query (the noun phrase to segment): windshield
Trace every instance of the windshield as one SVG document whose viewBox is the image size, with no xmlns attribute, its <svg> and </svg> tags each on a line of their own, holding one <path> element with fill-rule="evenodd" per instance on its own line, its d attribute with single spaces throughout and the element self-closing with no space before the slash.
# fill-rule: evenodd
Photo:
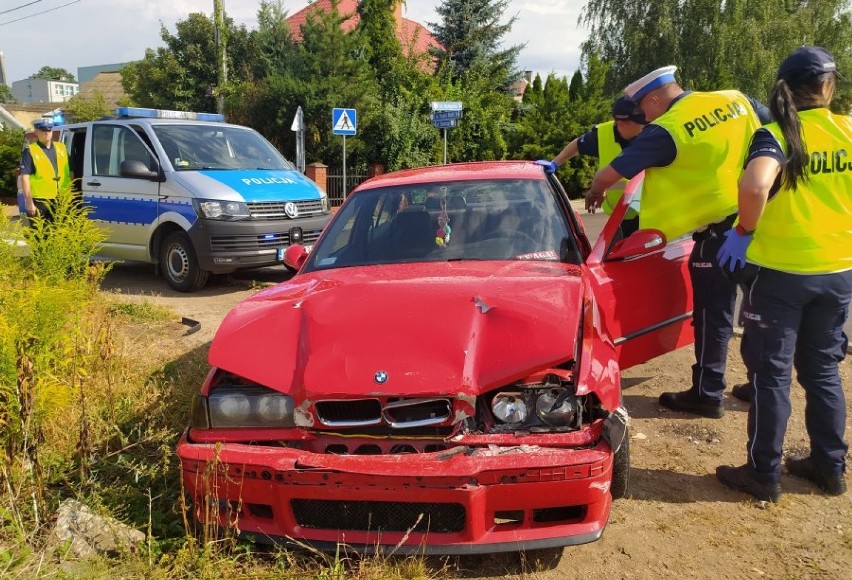
<svg viewBox="0 0 852 580">
<path fill-rule="evenodd" d="M 293 166 L 267 141 L 259 134 L 251 129 L 211 124 L 165 124 L 153 126 L 153 129 L 175 171 L 198 170 L 255 170 L 259 169 L 282 170 L 294 170 Z"/>
<path fill-rule="evenodd" d="M 580 253 L 553 191 L 545 180 L 494 179 L 406 185 L 360 191 L 342 208 L 329 225 L 327 233 L 312 251 L 306 271 L 374 264 L 460 260 L 539 260 L 580 262 Z"/>
</svg>

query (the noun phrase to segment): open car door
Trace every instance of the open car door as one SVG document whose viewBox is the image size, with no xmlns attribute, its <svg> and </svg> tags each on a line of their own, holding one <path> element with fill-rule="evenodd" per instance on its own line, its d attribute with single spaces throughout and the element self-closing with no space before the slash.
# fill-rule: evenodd
<svg viewBox="0 0 852 580">
<path fill-rule="evenodd" d="M 692 343 L 694 339 L 691 322 L 693 303 L 687 263 L 694 243 L 688 235 L 670 241 L 658 230 L 637 230 L 638 220 L 635 199 L 640 197 L 644 174 L 640 173 L 629 182 L 622 197 L 606 224 L 586 261 L 597 289 L 598 306 L 603 324 L 602 333 L 609 336 L 615 346 L 620 366 L 622 370 Z M 641 213 L 641 202 L 637 210 Z"/>
</svg>

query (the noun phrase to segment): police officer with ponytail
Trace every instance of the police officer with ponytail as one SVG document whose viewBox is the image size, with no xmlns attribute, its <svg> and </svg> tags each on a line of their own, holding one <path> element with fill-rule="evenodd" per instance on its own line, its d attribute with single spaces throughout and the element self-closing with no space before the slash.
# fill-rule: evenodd
<svg viewBox="0 0 852 580">
<path fill-rule="evenodd" d="M 838 367 L 846 353 L 848 339 L 843 330 L 852 294 L 852 118 L 829 111 L 837 80 L 836 65 L 833 56 L 821 47 L 807 46 L 795 50 L 781 63 L 769 101 L 775 122 L 755 132 L 739 187 L 739 224 L 728 232 L 719 253 L 719 263 L 733 271 L 747 263 L 756 270 L 744 309 L 745 327 L 741 350 L 749 375 L 752 404 L 748 416 L 747 463 L 739 467 L 721 466 L 715 471 L 722 484 L 774 503 L 780 498 L 780 477 L 784 437 L 791 409 L 790 394 L 792 369 L 806 392 L 805 422 L 810 441 L 810 455 L 786 458 L 788 473 L 810 481 L 829 495 L 842 495 L 848 488 L 844 477 L 848 445 L 845 440 L 846 404 Z"/>
<path fill-rule="evenodd" d="M 728 345 L 732 335 L 737 286 L 717 265 L 716 256 L 725 232 L 733 225 L 737 207 L 737 183 L 751 136 L 761 123 L 769 121 L 769 111 L 763 106 L 736 90 L 705 92 L 683 90 L 675 79 L 676 66 L 666 66 L 652 72 L 627 86 L 624 92 L 636 102 L 650 123 L 611 163 L 597 172 L 586 197 L 587 208 L 603 204 L 605 191 L 620 179 L 633 177 L 644 170 L 645 174 L 639 223 L 641 229 L 659 229 L 669 241 L 690 233 L 696 242 L 689 260 L 689 268 L 694 300 L 693 319 L 696 361 L 692 368 L 691 386 L 685 390 L 661 393 L 659 404 L 676 411 L 718 419 L 724 415 L 723 398 Z"/>
</svg>

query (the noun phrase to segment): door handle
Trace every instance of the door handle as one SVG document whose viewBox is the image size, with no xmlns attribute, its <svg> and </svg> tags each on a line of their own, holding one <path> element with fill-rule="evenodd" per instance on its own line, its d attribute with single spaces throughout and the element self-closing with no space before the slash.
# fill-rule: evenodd
<svg viewBox="0 0 852 580">
<path fill-rule="evenodd" d="M 91 181 L 86 183 L 89 186 L 94 186 L 96 187 L 101 185 L 100 182 L 95 181 Z"/>
</svg>

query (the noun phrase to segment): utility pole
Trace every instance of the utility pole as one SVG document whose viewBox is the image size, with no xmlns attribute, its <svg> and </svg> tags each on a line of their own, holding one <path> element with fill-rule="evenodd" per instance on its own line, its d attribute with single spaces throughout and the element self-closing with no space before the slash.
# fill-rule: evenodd
<svg viewBox="0 0 852 580">
<path fill-rule="evenodd" d="M 224 0 L 214 0 L 214 21 L 215 41 L 217 57 L 218 86 L 215 92 L 217 99 L 217 112 L 224 115 L 225 88 L 228 82 L 227 73 L 227 65 L 226 50 L 227 38 L 224 15 Z"/>
</svg>

